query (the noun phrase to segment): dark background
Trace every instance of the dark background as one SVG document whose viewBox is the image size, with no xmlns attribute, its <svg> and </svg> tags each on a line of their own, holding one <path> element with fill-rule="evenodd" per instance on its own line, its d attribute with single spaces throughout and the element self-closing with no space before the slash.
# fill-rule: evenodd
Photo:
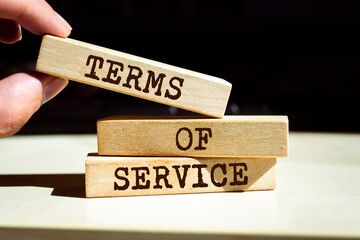
<svg viewBox="0 0 360 240">
<path fill-rule="evenodd" d="M 48 0 L 54 9 L 62 15 L 74 28 L 70 37 L 76 39 L 185 68 L 222 78 L 232 83 L 233 87 L 226 114 L 280 114 L 289 116 L 290 130 L 303 131 L 326 131 L 359 132 L 358 96 L 360 76 L 360 51 L 359 47 L 360 1 L 318 1 L 218 0 L 184 0 L 180 1 L 162 0 L 104 0 L 100 1 L 78 0 Z M 193 113 L 156 103 L 74 82 L 70 82 L 67 88 L 55 98 L 43 106 L 18 134 L 51 133 L 96 133 L 96 120 L 115 114 L 189 115 Z M 0 44 L 0 79 L 15 72 L 34 69 L 41 40 L 41 36 L 35 36 L 23 30 L 23 40 L 13 45 Z"/>
</svg>

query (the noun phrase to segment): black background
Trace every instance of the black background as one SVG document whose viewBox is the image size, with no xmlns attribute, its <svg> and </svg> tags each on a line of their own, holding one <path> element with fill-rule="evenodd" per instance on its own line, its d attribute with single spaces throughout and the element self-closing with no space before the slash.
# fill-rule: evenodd
<svg viewBox="0 0 360 240">
<path fill-rule="evenodd" d="M 209 0 L 184 0 L 180 1 L 160 0 L 104 0 L 100 1 L 78 0 L 52 0 L 48 2 L 74 27 L 70 37 L 76 39 L 185 68 L 222 78 L 232 83 L 233 87 L 226 114 L 280 114 L 289 116 L 290 130 L 303 131 L 326 131 L 359 132 L 358 96 L 360 76 L 360 51 L 359 47 L 360 1 L 325 1 Z M 51 101 L 43 105 L 18 134 L 57 133 L 96 133 L 96 119 L 117 114 L 188 115 L 193 113 L 156 103 L 74 82 L 70 82 L 67 88 Z M 41 38 L 23 30 L 23 40 L 13 45 L 0 44 L 0 79 L 12 73 L 27 70 L 34 70 Z"/>
</svg>

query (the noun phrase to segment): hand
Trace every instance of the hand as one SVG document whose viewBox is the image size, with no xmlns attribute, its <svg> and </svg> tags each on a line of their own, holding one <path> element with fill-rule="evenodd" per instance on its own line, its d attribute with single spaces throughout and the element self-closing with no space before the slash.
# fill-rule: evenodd
<svg viewBox="0 0 360 240">
<path fill-rule="evenodd" d="M 29 119 L 39 108 L 43 104 L 51 99 L 59 93 L 67 84 L 67 80 L 62 79 L 39 73 L 32 72 L 26 73 L 18 73 L 10 76 L 4 79 L 0 80 L 0 138 L 10 136 L 16 133 Z M 61 37 L 67 37 L 72 30 L 69 24 L 47 4 L 45 0 L 0 0 L 0 42 L 11 44 L 21 40 L 21 26 L 33 33 L 38 35 L 49 34 Z"/>
</svg>

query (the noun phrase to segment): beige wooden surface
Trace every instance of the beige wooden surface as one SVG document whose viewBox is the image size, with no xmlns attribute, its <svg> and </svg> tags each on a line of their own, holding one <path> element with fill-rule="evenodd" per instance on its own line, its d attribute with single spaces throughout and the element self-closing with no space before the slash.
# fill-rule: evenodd
<svg viewBox="0 0 360 240">
<path fill-rule="evenodd" d="M 285 116 L 225 116 L 221 119 L 199 117 L 195 120 L 193 117 L 165 116 L 116 116 L 97 121 L 98 153 L 102 155 L 145 156 L 192 156 L 205 157 L 209 156 L 214 157 L 286 157 L 288 152 L 288 118 Z"/>
<path fill-rule="evenodd" d="M 127 196 L 148 195 L 156 195 L 190 193 L 245 191 L 254 190 L 267 190 L 274 189 L 276 185 L 276 173 L 275 168 L 276 162 L 276 158 L 201 158 L 179 157 L 129 157 L 107 156 L 99 156 L 96 154 L 89 154 L 86 160 L 85 178 L 86 180 L 86 197 L 93 197 Z"/>
<path fill-rule="evenodd" d="M 165 64 L 113 50 L 71 39 L 66 39 L 45 35 L 42 42 L 36 67 L 37 71 L 91 85 L 149 100 L 177 107 L 196 112 L 215 117 L 223 117 L 231 89 L 231 84 L 222 79 Z"/>
<path fill-rule="evenodd" d="M 143 196 L 127 197 L 97 198 L 84 198 L 84 175 L 86 153 L 96 151 L 96 135 L 16 136 L 0 140 L 0 239 L 7 239 L 165 239 L 288 239 L 310 239 L 308 237 L 341 238 L 360 238 L 360 134 L 294 133 L 290 133 L 289 144 L 289 157 L 277 159 L 277 188 L 272 191 L 260 191 Z"/>
</svg>

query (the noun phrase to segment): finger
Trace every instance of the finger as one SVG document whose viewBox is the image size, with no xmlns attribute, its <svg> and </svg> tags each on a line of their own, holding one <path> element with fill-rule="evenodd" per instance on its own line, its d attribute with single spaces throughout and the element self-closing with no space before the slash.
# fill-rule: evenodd
<svg viewBox="0 0 360 240">
<path fill-rule="evenodd" d="M 2 19 L 0 17 L 0 42 L 6 43 L 9 44 L 14 43 L 21 40 L 22 36 L 21 32 L 21 28 L 19 24 L 12 20 Z"/>
<path fill-rule="evenodd" d="M 70 34 L 71 30 L 70 26 L 60 15 L 56 13 L 46 1 L 42 0 L 0 0 L 0 18 L 9 19 L 15 21 L 28 30 L 35 34 L 43 35 L 44 34 L 48 34 L 55 35 L 61 37 L 66 37 Z"/>
<path fill-rule="evenodd" d="M 20 129 L 39 108 L 43 103 L 49 100 L 59 93 L 67 84 L 66 80 L 39 73 L 17 73 L 6 78 L 0 81 L 0 138 L 11 136 L 20 130 Z"/>
</svg>

